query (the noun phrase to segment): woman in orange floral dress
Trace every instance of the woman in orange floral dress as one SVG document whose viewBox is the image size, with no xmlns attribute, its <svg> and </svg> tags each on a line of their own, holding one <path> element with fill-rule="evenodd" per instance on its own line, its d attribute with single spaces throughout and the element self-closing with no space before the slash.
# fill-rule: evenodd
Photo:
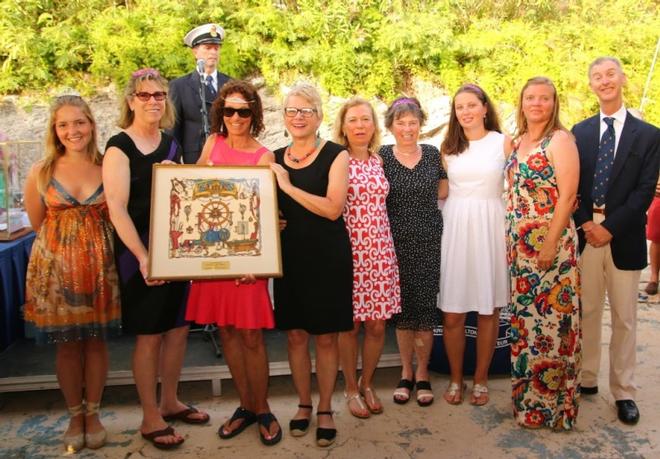
<svg viewBox="0 0 660 459">
<path fill-rule="evenodd" d="M 581 339 L 576 229 L 571 216 L 577 190 L 579 174 L 578 154 L 573 138 L 559 122 L 559 104 L 555 87 L 548 78 L 538 77 L 529 80 L 521 92 L 517 118 L 518 134 L 505 168 L 509 186 L 507 211 L 508 229 L 508 256 L 510 267 L 512 299 L 511 349 L 512 369 L 512 396 L 514 417 L 521 426 L 536 428 L 544 426 L 559 430 L 568 430 L 574 426 L 578 410 L 581 357 Z"/>
<path fill-rule="evenodd" d="M 108 353 L 105 339 L 120 331 L 120 306 L 118 280 L 113 258 L 112 231 L 101 179 L 101 156 L 96 145 L 96 126 L 88 105 L 78 96 L 57 97 L 51 109 L 47 133 L 45 157 L 32 167 L 25 184 L 25 204 L 31 224 L 37 234 L 32 250 L 27 274 L 25 320 L 36 328 L 37 342 L 57 343 L 56 374 L 72 419 L 63 438 L 67 452 L 77 451 L 83 447 L 97 448 L 105 444 L 106 432 L 99 420 L 98 410 L 108 370 Z"/>
</svg>

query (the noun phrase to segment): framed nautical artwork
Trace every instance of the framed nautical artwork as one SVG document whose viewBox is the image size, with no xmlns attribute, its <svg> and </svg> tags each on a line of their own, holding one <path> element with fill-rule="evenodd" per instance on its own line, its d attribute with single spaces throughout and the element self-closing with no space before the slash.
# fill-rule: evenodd
<svg viewBox="0 0 660 459">
<path fill-rule="evenodd" d="M 268 166 L 222 166 L 155 164 L 153 168 L 153 178 L 151 196 L 151 220 L 149 240 L 149 278 L 165 280 L 233 278 L 248 274 L 252 274 L 258 277 L 280 277 L 282 272 L 276 187 L 274 175 Z"/>
</svg>

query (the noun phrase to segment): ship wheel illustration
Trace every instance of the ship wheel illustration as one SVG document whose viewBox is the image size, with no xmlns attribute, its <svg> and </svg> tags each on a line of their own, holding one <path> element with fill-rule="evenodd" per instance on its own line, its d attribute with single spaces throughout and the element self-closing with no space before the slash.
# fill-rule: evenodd
<svg viewBox="0 0 660 459">
<path fill-rule="evenodd" d="M 231 213 L 227 204 L 226 204 L 221 201 L 211 201 L 204 205 L 198 215 L 200 225 L 204 221 L 206 228 L 220 228 L 231 224 Z"/>
</svg>

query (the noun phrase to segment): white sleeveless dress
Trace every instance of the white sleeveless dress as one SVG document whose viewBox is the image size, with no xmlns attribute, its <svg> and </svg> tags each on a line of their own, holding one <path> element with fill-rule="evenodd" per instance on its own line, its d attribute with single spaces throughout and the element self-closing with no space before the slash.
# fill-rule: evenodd
<svg viewBox="0 0 660 459">
<path fill-rule="evenodd" d="M 503 199 L 504 171 L 505 160 L 503 151 L 504 135 L 491 130 L 484 138 L 470 142 L 467 150 L 457 155 L 445 156 L 449 181 L 449 195 L 443 208 L 444 228 L 442 237 L 440 286 L 438 306 L 443 312 L 460 313 L 476 311 L 480 314 L 491 315 L 494 309 L 504 307 L 510 302 L 509 283 L 506 255 L 505 222 L 505 208 Z"/>
</svg>

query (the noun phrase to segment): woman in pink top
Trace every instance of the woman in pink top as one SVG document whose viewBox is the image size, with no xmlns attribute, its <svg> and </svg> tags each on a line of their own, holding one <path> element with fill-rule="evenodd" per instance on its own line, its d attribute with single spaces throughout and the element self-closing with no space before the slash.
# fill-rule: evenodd
<svg viewBox="0 0 660 459">
<path fill-rule="evenodd" d="M 260 439 L 265 445 L 273 445 L 280 441 L 282 434 L 279 424 L 271 412 L 267 400 L 268 376 L 268 359 L 261 330 L 274 328 L 273 310 L 267 288 L 267 279 L 256 279 L 249 274 L 241 278 L 224 280 L 204 280 L 192 282 L 187 308 L 186 319 L 201 324 L 218 324 L 225 357 L 239 395 L 241 406 L 237 408 L 232 417 L 219 428 L 218 435 L 223 439 L 233 438 L 251 424 L 258 422 Z M 225 84 L 211 109 L 213 134 L 207 140 L 197 164 L 206 165 L 267 165 L 273 162 L 273 154 L 254 138 L 264 129 L 262 104 L 256 89 L 249 83 L 236 80 Z"/>
</svg>

